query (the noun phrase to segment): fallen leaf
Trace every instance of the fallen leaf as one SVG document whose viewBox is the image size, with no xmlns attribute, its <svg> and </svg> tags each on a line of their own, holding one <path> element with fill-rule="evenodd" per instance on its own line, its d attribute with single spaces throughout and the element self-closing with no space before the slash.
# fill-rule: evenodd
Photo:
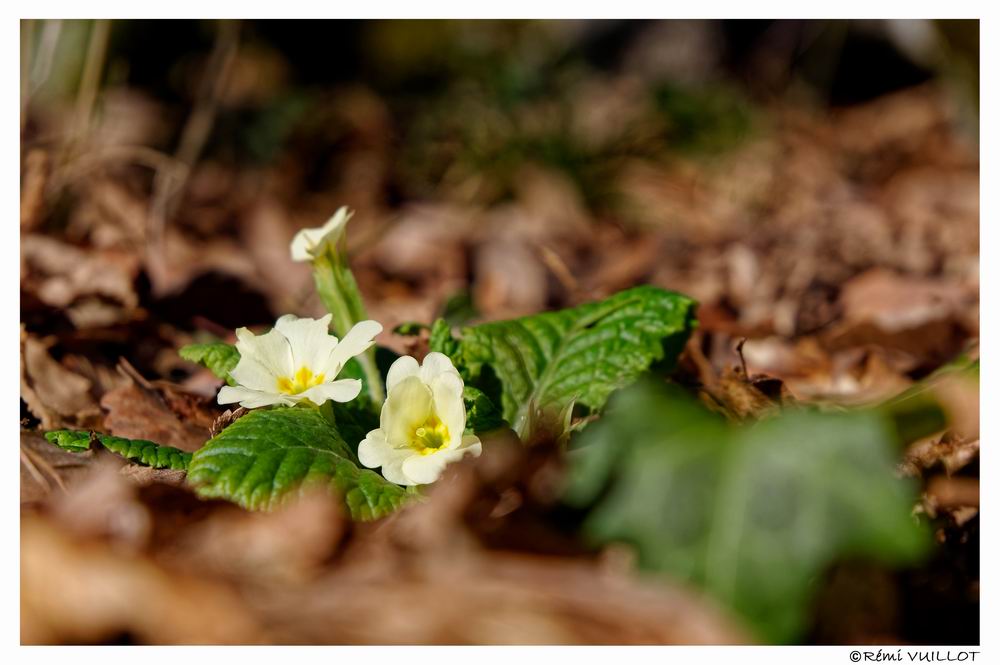
<svg viewBox="0 0 1000 665">
<path fill-rule="evenodd" d="M 22 430 L 20 434 L 21 460 L 20 487 L 20 499 L 22 508 L 36 506 L 49 497 L 56 491 L 64 491 L 78 476 L 87 471 L 95 456 L 94 452 L 71 453 L 51 444 L 40 433 Z"/>
<path fill-rule="evenodd" d="M 99 422 L 100 411 L 90 394 L 91 382 L 85 378 L 66 369 L 49 355 L 47 345 L 27 332 L 22 324 L 21 331 L 21 395 L 30 410 L 40 421 L 43 429 L 58 429 L 64 427 L 87 428 Z"/>
<path fill-rule="evenodd" d="M 255 643 L 264 639 L 264 633 L 232 592 L 217 583 L 181 572 L 165 570 L 141 556 L 122 553 L 103 543 L 77 541 L 44 518 L 26 517 L 21 520 L 20 542 L 21 554 L 20 587 L 21 644 L 79 644 L 109 642 L 127 634 L 132 640 L 149 644 L 236 644 Z"/>
<path fill-rule="evenodd" d="M 174 390 L 151 385 L 143 386 L 134 380 L 105 394 L 100 405 L 107 411 L 104 421 L 104 428 L 112 434 L 126 438 L 151 440 L 159 444 L 170 446 L 192 453 L 202 447 L 211 436 L 211 427 L 216 415 L 200 407 L 201 398 Z"/>
</svg>

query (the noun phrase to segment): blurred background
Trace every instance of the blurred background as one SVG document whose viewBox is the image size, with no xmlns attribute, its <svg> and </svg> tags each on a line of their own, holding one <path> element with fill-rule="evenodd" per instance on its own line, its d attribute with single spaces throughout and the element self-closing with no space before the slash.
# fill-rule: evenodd
<svg viewBox="0 0 1000 665">
<path fill-rule="evenodd" d="M 643 282 L 684 292 L 698 299 L 700 327 L 681 365 L 700 379 L 741 367 L 745 375 L 775 378 L 797 400 L 861 405 L 895 394 L 977 344 L 979 321 L 978 21 L 392 21 L 45 21 L 21 22 L 21 220 L 22 425 L 93 427 L 125 406 L 109 395 L 137 377 L 174 383 L 194 395 L 214 396 L 216 381 L 175 355 L 181 344 L 231 336 L 235 326 L 266 326 L 282 313 L 320 314 L 307 265 L 292 263 L 287 246 L 297 229 L 321 225 L 341 204 L 357 210 L 348 234 L 352 263 L 371 316 L 386 324 L 379 342 L 403 353 L 422 341 L 391 334 L 398 323 L 444 317 L 454 325 L 521 315 L 591 300 Z M 942 610 L 933 617 L 856 613 L 861 619 L 819 621 L 808 639 L 821 642 L 916 639 L 932 620 L 939 643 L 978 639 L 978 530 L 976 512 L 965 518 L 943 582 L 936 569 L 908 583 L 913 603 Z M 28 641 L 150 641 L 144 625 L 122 632 L 54 619 L 52 607 L 29 615 Z M 52 533 L 39 531 L 32 542 L 55 561 L 73 551 Z M 214 634 L 180 631 L 171 637 L 241 641 L 246 626 L 227 624 Z M 49 484 L 27 474 L 27 507 L 45 500 Z M 211 423 L 215 415 L 188 406 L 184 421 Z M 503 642 L 510 635 L 483 631 L 460 639 Z M 557 641 L 573 633 L 544 632 L 537 636 Z M 160 530 L 136 535 L 145 548 Z M 978 460 L 966 470 L 978 488 Z"/>
</svg>

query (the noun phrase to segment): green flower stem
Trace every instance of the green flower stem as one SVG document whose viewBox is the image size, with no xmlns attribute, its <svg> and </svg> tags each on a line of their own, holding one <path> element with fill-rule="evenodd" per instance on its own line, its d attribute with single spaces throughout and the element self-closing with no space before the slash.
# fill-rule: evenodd
<svg viewBox="0 0 1000 665">
<path fill-rule="evenodd" d="M 358 322 L 368 318 L 357 284 L 340 251 L 335 248 L 313 259 L 313 274 L 318 293 L 324 305 L 332 315 L 331 329 L 341 339 Z M 374 403 L 379 406 L 384 402 L 385 396 L 384 386 L 375 361 L 375 350 L 374 346 L 357 358 L 364 372 L 368 392 Z"/>
</svg>

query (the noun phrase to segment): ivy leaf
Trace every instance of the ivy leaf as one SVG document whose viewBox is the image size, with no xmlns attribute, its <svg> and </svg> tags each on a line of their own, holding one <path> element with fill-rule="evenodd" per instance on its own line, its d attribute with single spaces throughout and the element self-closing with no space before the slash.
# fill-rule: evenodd
<svg viewBox="0 0 1000 665">
<path fill-rule="evenodd" d="M 833 561 L 846 557 L 870 557 L 887 564 L 906 564 L 918 560 L 929 544 L 928 534 L 910 516 L 917 494 L 913 483 L 894 477 L 896 443 L 891 423 L 876 410 L 841 413 L 794 411 L 750 425 L 731 425 L 684 394 L 648 382 L 616 395 L 603 418 L 582 433 L 572 453 L 566 502 L 589 509 L 583 531 L 594 542 L 623 541 L 635 545 L 641 566 L 697 585 L 742 616 L 766 640 L 779 643 L 796 640 L 807 625 L 809 603 L 818 577 Z"/>
<path fill-rule="evenodd" d="M 406 490 L 387 481 L 374 471 L 359 468 L 356 457 L 334 424 L 314 408 L 293 407 L 255 410 L 237 420 L 195 453 L 190 466 L 188 479 L 203 497 L 229 499 L 248 509 L 271 509 L 308 486 L 326 486 L 342 496 L 353 518 L 359 520 L 375 519 L 392 512 L 407 499 Z"/>
<path fill-rule="evenodd" d="M 187 345 L 181 348 L 178 354 L 184 359 L 202 365 L 211 371 L 218 377 L 225 380 L 229 385 L 237 385 L 229 374 L 239 362 L 240 355 L 235 346 L 222 342 Z"/>
<path fill-rule="evenodd" d="M 130 439 L 80 430 L 57 430 L 44 433 L 45 438 L 50 442 L 70 452 L 81 452 L 89 450 L 92 441 L 97 441 L 109 450 L 131 461 L 155 468 L 162 469 L 187 470 L 192 454 L 173 447 L 159 445 L 151 441 L 138 439 Z"/>
<path fill-rule="evenodd" d="M 467 380 L 501 403 L 503 416 L 521 436 L 532 429 L 530 421 L 543 414 L 562 414 L 573 402 L 598 411 L 612 392 L 631 383 L 655 362 L 673 363 L 695 324 L 693 316 L 695 302 L 686 296 L 649 286 L 642 286 L 621 292 L 605 300 L 563 310 L 507 321 L 493 322 L 463 329 L 460 342 L 453 341 L 447 328 L 436 322 L 431 334 L 431 348 L 449 354 L 466 372 Z"/>
</svg>

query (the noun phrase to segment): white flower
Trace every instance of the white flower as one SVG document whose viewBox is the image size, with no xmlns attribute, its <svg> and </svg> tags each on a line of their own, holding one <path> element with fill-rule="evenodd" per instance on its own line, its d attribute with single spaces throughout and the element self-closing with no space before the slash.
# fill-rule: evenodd
<svg viewBox="0 0 1000 665">
<path fill-rule="evenodd" d="M 402 485 L 428 484 L 437 480 L 446 465 L 462 458 L 465 454 L 480 455 L 482 448 L 480 440 L 475 435 L 464 435 L 466 413 L 463 397 L 464 383 L 449 358 L 444 354 L 433 352 L 427 355 L 421 366 L 413 357 L 403 356 L 394 362 L 387 375 L 388 396 L 382 408 L 379 429 L 371 431 L 359 447 L 358 454 L 360 462 L 369 468 L 382 467 L 382 473 L 387 480 Z"/>
<path fill-rule="evenodd" d="M 383 329 L 380 323 L 371 320 L 359 322 L 340 340 L 328 333 L 328 326 L 331 318 L 329 314 L 320 319 L 300 318 L 293 315 L 282 316 L 268 333 L 256 336 L 244 327 L 236 331 L 240 360 L 230 375 L 240 385 L 223 387 L 217 397 L 220 404 L 239 402 L 245 409 L 273 405 L 290 405 L 306 400 L 318 405 L 330 399 L 345 403 L 357 397 L 363 385 L 358 379 L 334 380 L 350 357 L 359 355 L 375 343 L 373 339 Z"/>
<path fill-rule="evenodd" d="M 294 237 L 290 246 L 292 259 L 297 262 L 305 262 L 310 261 L 325 252 L 328 246 L 335 246 L 338 241 L 343 234 L 347 223 L 354 213 L 345 206 L 341 206 L 334 214 L 322 227 L 302 229 Z"/>
</svg>

